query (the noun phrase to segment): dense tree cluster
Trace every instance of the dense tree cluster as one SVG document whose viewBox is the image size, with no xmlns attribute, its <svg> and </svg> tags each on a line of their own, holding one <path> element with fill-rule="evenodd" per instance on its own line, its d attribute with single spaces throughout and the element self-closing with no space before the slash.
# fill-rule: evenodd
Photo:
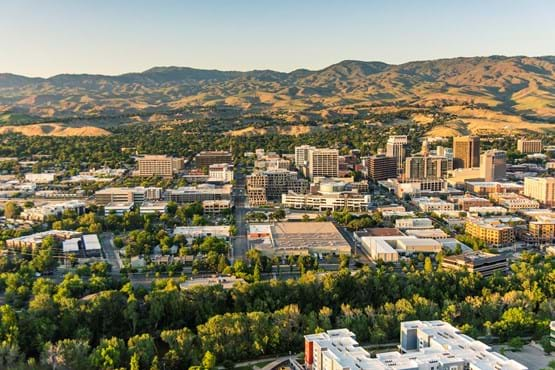
<svg viewBox="0 0 555 370">
<path fill-rule="evenodd" d="M 531 336 L 539 339 L 548 332 L 548 322 L 554 314 L 555 280 L 554 259 L 526 253 L 521 260 L 511 266 L 512 273 L 507 276 L 496 275 L 487 279 L 465 272 L 434 270 L 398 273 L 383 265 L 376 270 L 364 269 L 352 274 L 346 269 L 338 273 L 319 275 L 307 272 L 298 280 L 275 280 L 241 284 L 227 291 L 219 287 L 198 287 L 182 291 L 174 280 L 157 279 L 151 291 L 118 284 L 107 277 L 105 269 L 98 265 L 86 278 L 69 273 L 58 286 L 46 278 L 34 279 L 31 269 L 21 268 L 17 273 L 3 273 L 0 277 L 0 286 L 6 293 L 7 305 L 1 307 L 0 334 L 0 361 L 6 364 L 32 358 L 47 364 L 53 359 L 66 361 L 79 369 L 117 368 L 135 363 L 144 368 L 156 362 L 168 368 L 179 369 L 201 364 L 207 352 L 221 364 L 226 360 L 234 362 L 262 355 L 301 350 L 302 335 L 335 327 L 346 327 L 354 331 L 362 342 L 378 343 L 398 340 L 400 321 L 415 319 L 442 319 L 453 323 L 472 336 L 491 335 L 506 340 L 518 336 Z M 73 361 L 85 361 L 84 367 L 77 367 Z"/>
</svg>

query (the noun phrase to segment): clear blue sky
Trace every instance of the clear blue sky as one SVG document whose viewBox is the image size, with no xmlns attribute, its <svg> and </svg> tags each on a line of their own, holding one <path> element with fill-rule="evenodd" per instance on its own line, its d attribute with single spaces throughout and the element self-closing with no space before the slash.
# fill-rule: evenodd
<svg viewBox="0 0 555 370">
<path fill-rule="evenodd" d="M 231 70 L 270 69 L 288 71 L 301 67 L 318 69 L 345 59 L 378 60 L 396 64 L 414 60 L 497 54 L 538 56 L 555 54 L 555 0 L 323 0 L 202 0 L 197 1 L 91 0 L 5 0 L 0 3 L 0 71 L 35 76 L 49 76 L 60 73 L 93 73 L 114 74 L 144 70 L 154 66 L 172 65 Z"/>
</svg>

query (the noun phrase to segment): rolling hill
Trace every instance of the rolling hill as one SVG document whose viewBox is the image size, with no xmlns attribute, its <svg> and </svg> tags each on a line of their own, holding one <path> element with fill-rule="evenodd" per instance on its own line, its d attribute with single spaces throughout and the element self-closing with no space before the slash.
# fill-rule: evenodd
<svg viewBox="0 0 555 370">
<path fill-rule="evenodd" d="M 508 116 L 519 116 L 528 121 L 555 122 L 555 57 L 493 56 L 420 61 L 394 65 L 379 62 L 343 61 L 318 71 L 302 69 L 286 73 L 267 70 L 257 70 L 246 72 L 193 69 L 182 67 L 156 67 L 140 73 L 130 73 L 116 76 L 94 75 L 59 75 L 48 78 L 31 78 L 9 74 L 0 74 L 0 111 L 11 112 L 44 118 L 129 114 L 134 112 L 171 110 L 189 107 L 232 107 L 254 112 L 289 114 L 294 119 L 305 113 L 323 117 L 335 114 L 347 115 L 379 105 L 472 107 Z"/>
</svg>

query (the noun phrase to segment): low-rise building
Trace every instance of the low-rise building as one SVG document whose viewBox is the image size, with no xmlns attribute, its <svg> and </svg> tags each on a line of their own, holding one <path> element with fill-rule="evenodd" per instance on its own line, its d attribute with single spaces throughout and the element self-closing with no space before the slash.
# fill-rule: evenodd
<svg viewBox="0 0 555 370">
<path fill-rule="evenodd" d="M 498 218 L 491 219 L 477 218 L 469 218 L 465 226 L 465 232 L 469 235 L 494 246 L 504 246 L 509 245 L 515 242 L 515 228 L 508 223 L 503 222 Z"/>
<path fill-rule="evenodd" d="M 328 193 L 308 194 L 297 194 L 291 191 L 282 195 L 281 203 L 284 207 L 298 209 L 314 209 L 320 211 L 333 211 L 346 209 L 350 211 L 358 212 L 367 211 L 371 199 L 369 195 L 365 195 L 350 191 L 345 191 Z"/>
<path fill-rule="evenodd" d="M 189 279 L 180 284 L 180 290 L 186 290 L 194 287 L 203 286 L 214 286 L 218 285 L 227 290 L 233 288 L 236 284 L 245 283 L 244 279 L 233 276 L 214 276 L 216 277 L 201 278 L 197 278 Z"/>
<path fill-rule="evenodd" d="M 468 211 L 472 207 L 487 207 L 492 205 L 490 201 L 487 199 L 470 195 L 471 194 L 466 194 L 462 196 L 452 196 L 447 199 L 456 204 L 459 210 Z"/>
<path fill-rule="evenodd" d="M 403 218 L 395 220 L 395 227 L 401 229 L 432 229 L 433 225 L 432 220 L 427 218 Z"/>
<path fill-rule="evenodd" d="M 466 190 L 476 194 L 483 195 L 488 195 L 494 193 L 518 193 L 524 190 L 524 186 L 516 183 L 501 182 L 497 182 L 473 181 L 467 181 L 465 184 Z"/>
<path fill-rule="evenodd" d="M 161 202 L 145 202 L 141 205 L 139 209 L 139 213 L 142 215 L 149 214 L 162 214 L 166 213 L 167 209 L 167 202 L 163 202 L 159 201 Z"/>
<path fill-rule="evenodd" d="M 409 236 L 414 236 L 418 238 L 441 240 L 449 238 L 449 237 L 443 230 L 439 229 L 407 229 L 409 230 L 405 230 L 405 234 Z"/>
<path fill-rule="evenodd" d="M 26 173 L 25 176 L 25 181 L 37 184 L 45 184 L 50 183 L 55 181 L 56 175 L 55 173 Z"/>
<path fill-rule="evenodd" d="M 445 269 L 458 270 L 465 270 L 472 272 L 479 273 L 486 277 L 498 272 L 505 274 L 508 270 L 508 260 L 502 255 L 493 254 L 480 251 L 474 251 L 456 255 L 443 257 L 441 266 Z"/>
<path fill-rule="evenodd" d="M 214 164 L 209 166 L 208 171 L 208 182 L 214 182 L 229 183 L 233 181 L 234 177 L 233 165 L 225 163 L 220 164 Z"/>
<path fill-rule="evenodd" d="M 481 207 L 470 207 L 468 210 L 469 213 L 475 215 L 483 216 L 492 215 L 504 215 L 507 213 L 507 209 L 503 207 L 499 206 L 485 206 Z"/>
<path fill-rule="evenodd" d="M 69 201 L 53 204 L 48 204 L 38 207 L 34 207 L 23 210 L 19 217 L 23 219 L 32 221 L 43 222 L 47 220 L 51 217 L 58 217 L 62 216 L 63 212 L 67 210 L 74 211 L 78 215 L 82 215 L 85 211 L 86 206 L 84 202 L 76 200 Z"/>
<path fill-rule="evenodd" d="M 421 197 L 419 198 L 413 198 L 412 203 L 416 205 L 424 212 L 448 211 L 452 211 L 455 210 L 455 204 L 448 202 L 436 197 Z"/>
<path fill-rule="evenodd" d="M 173 232 L 173 235 L 183 235 L 189 243 L 192 243 L 195 239 L 199 238 L 210 237 L 208 236 L 214 237 L 228 241 L 231 237 L 230 230 L 230 226 L 224 225 L 218 226 L 184 226 L 176 227 Z"/>
<path fill-rule="evenodd" d="M 549 217 L 543 216 L 529 222 L 528 227 L 528 231 L 531 241 L 538 243 L 555 243 L 555 217 Z"/>
<path fill-rule="evenodd" d="M 105 216 L 109 215 L 110 214 L 114 214 L 120 216 L 121 216 L 128 212 L 131 212 L 135 207 L 134 203 L 130 202 L 111 202 L 104 206 L 104 212 Z"/>
<path fill-rule="evenodd" d="M 54 238 L 57 242 L 64 242 L 62 241 L 82 236 L 81 233 L 73 231 L 61 230 L 49 230 L 42 232 L 32 234 L 6 240 L 6 247 L 11 248 L 36 248 L 41 246 L 45 238 L 50 237 Z"/>
<path fill-rule="evenodd" d="M 527 367 L 496 352 L 486 344 L 461 333 L 458 329 L 443 321 L 410 321 L 401 323 L 400 334 L 400 351 L 377 353 L 374 359 L 355 339 L 355 335 L 347 329 L 337 329 L 317 334 L 306 335 L 304 348 L 305 358 L 305 368 L 309 370 L 436 370 L 527 370 Z"/>
<path fill-rule="evenodd" d="M 156 187 L 110 187 L 108 188 L 102 189 L 95 192 L 95 198 L 96 204 L 103 206 L 109 203 L 116 203 L 129 202 L 137 204 L 140 204 L 146 201 L 151 201 L 160 200 L 162 196 L 162 188 Z"/>
<path fill-rule="evenodd" d="M 317 254 L 318 255 L 330 255 L 351 254 L 351 247 L 336 227 L 332 222 L 279 222 L 274 224 L 254 225 L 250 225 L 248 236 L 249 247 L 257 249 L 265 255 L 270 256 L 276 255 L 280 256 Z"/>
<path fill-rule="evenodd" d="M 230 200 L 233 188 L 232 185 L 227 185 L 219 186 L 212 184 L 199 184 L 201 185 L 182 187 L 175 189 L 167 189 L 164 193 L 164 199 L 167 201 L 171 201 L 179 204 L 188 203 L 202 202 L 206 200 Z"/>
<path fill-rule="evenodd" d="M 221 200 L 206 200 L 202 202 L 202 204 L 203 210 L 205 214 L 215 215 L 220 214 L 231 208 L 231 202 L 232 201 L 223 199 Z"/>
<path fill-rule="evenodd" d="M 519 194 L 513 193 L 494 193 L 490 195 L 491 199 L 501 206 L 505 208 L 510 212 L 514 212 L 525 209 L 536 209 L 540 207 L 540 205 L 538 201 L 528 198 Z"/>
</svg>

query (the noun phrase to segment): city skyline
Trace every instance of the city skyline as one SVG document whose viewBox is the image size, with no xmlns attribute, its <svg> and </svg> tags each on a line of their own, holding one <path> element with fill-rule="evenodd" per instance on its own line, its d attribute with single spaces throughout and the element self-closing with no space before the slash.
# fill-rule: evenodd
<svg viewBox="0 0 555 370">
<path fill-rule="evenodd" d="M 0 72 L 46 77 L 62 73 L 117 74 L 142 71 L 154 66 L 184 66 L 207 69 L 236 70 L 268 69 L 286 71 L 302 68 L 317 70 L 343 60 L 351 59 L 399 64 L 410 61 L 448 58 L 461 56 L 516 55 L 538 56 L 555 54 L 552 44 L 555 34 L 555 27 L 549 18 L 555 11 L 555 4 L 542 0 L 530 2 L 518 1 L 507 7 L 500 1 L 479 2 L 475 1 L 444 3 L 436 1 L 415 2 L 401 1 L 342 2 L 331 1 L 324 4 L 308 0 L 299 5 L 291 1 L 250 3 L 246 1 L 233 2 L 215 1 L 209 3 L 168 1 L 161 4 L 147 1 L 95 2 L 94 6 L 81 1 L 55 1 L 47 3 L 31 0 L 3 5 L 0 20 L 4 32 L 10 36 L 0 40 L 4 56 L 0 62 Z"/>
</svg>

